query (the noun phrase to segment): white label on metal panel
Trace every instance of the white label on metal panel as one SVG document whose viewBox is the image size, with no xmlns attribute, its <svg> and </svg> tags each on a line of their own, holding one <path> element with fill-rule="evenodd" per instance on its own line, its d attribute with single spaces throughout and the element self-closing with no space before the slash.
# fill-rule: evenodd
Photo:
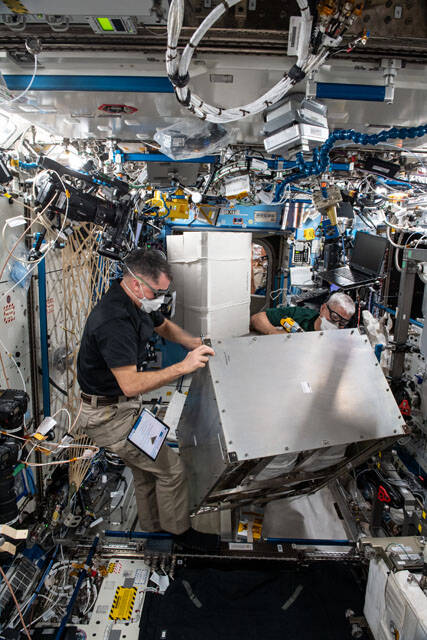
<svg viewBox="0 0 427 640">
<path fill-rule="evenodd" d="M 251 543 L 246 543 L 230 542 L 229 545 L 229 550 L 233 550 L 252 551 L 253 549 L 253 544 Z"/>
<path fill-rule="evenodd" d="M 254 221 L 257 222 L 270 222 L 275 223 L 277 220 L 277 213 L 275 212 L 260 212 L 255 211 L 254 214 Z"/>
<path fill-rule="evenodd" d="M 300 382 L 303 392 L 307 394 L 312 393 L 312 389 L 311 386 L 308 381 L 302 381 Z"/>
<path fill-rule="evenodd" d="M 134 580 L 134 585 L 144 585 L 147 581 L 149 570 L 147 569 L 141 569 L 141 568 L 136 570 Z"/>
<path fill-rule="evenodd" d="M 278 543 L 277 548 L 278 552 L 283 553 L 283 545 L 279 544 Z"/>
<path fill-rule="evenodd" d="M 13 217 L 6 220 L 6 225 L 10 227 L 14 227 L 24 225 L 26 224 L 26 219 L 22 216 L 15 216 L 17 217 Z"/>
</svg>

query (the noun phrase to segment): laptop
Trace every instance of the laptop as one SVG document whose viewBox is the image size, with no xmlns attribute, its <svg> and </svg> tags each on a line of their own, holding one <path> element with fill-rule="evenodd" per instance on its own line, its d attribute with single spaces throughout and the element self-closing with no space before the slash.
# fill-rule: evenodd
<svg viewBox="0 0 427 640">
<path fill-rule="evenodd" d="M 335 285 L 342 289 L 349 289 L 358 286 L 374 282 L 379 276 L 388 242 L 387 238 L 358 231 L 356 235 L 349 266 L 339 267 L 328 271 L 320 272 L 318 275 L 327 282 Z"/>
</svg>

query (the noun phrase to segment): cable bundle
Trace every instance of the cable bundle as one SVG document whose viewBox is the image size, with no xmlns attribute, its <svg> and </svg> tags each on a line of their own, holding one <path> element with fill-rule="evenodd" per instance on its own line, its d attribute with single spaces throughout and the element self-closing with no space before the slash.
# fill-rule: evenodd
<svg viewBox="0 0 427 640">
<path fill-rule="evenodd" d="M 168 17 L 168 39 L 166 55 L 166 70 L 175 90 L 178 101 L 198 117 L 211 122 L 220 123 L 232 122 L 260 112 L 278 101 L 298 82 L 304 78 L 306 74 L 318 68 L 327 57 L 328 51 L 323 47 L 316 55 L 300 54 L 295 65 L 286 73 L 282 79 L 260 98 L 246 105 L 227 109 L 210 105 L 199 96 L 191 91 L 188 85 L 190 80 L 189 67 L 195 50 L 206 33 L 223 15 L 230 8 L 237 4 L 241 0 L 224 0 L 210 12 L 192 36 L 181 55 L 178 52 L 178 42 L 183 25 L 184 11 L 184 0 L 172 0 Z M 301 34 L 305 44 L 298 50 L 307 52 L 311 29 L 311 14 L 306 0 L 297 0 L 303 20 Z"/>
</svg>

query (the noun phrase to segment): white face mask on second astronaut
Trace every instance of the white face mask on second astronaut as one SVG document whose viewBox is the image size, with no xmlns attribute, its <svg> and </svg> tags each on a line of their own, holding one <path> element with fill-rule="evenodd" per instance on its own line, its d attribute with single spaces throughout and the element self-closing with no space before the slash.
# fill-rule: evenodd
<svg viewBox="0 0 427 640">
<path fill-rule="evenodd" d="M 338 330 L 338 326 L 330 321 L 324 317 L 322 317 L 321 320 L 320 326 L 320 330 L 324 331 L 325 330 L 329 330 L 333 329 L 334 330 Z"/>
</svg>

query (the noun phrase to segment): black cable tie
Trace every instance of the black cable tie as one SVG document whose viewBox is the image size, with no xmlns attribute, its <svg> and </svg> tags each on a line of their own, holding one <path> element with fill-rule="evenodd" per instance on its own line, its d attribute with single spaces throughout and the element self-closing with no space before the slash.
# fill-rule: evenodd
<svg viewBox="0 0 427 640">
<path fill-rule="evenodd" d="M 180 104 L 186 107 L 189 107 L 191 102 L 191 91 L 189 88 L 186 95 L 187 96 L 183 99 L 181 99 L 176 92 L 176 90 L 175 89 L 175 94 L 177 99 Z"/>
<path fill-rule="evenodd" d="M 218 107 L 218 115 L 221 115 L 223 110 L 223 108 Z"/>
<path fill-rule="evenodd" d="M 265 100 L 264 103 L 266 105 L 266 109 L 267 108 L 273 104 L 273 102 L 271 101 Z"/>
<path fill-rule="evenodd" d="M 240 108 L 239 110 L 240 110 L 243 116 L 247 115 L 251 112 Z"/>
<path fill-rule="evenodd" d="M 207 115 L 205 112 L 202 117 L 200 119 L 204 121 L 205 119 L 206 121 Z"/>
<path fill-rule="evenodd" d="M 177 54 L 173 56 L 168 56 L 167 59 L 168 62 L 170 62 L 177 58 Z"/>
<path fill-rule="evenodd" d="M 190 41 L 189 40 L 188 46 L 191 48 L 196 49 L 197 47 L 197 45 L 195 45 Z"/>
<path fill-rule="evenodd" d="M 287 73 L 288 76 L 293 82 L 295 84 L 303 80 L 306 75 L 304 71 L 296 64 L 295 63 Z"/>
<path fill-rule="evenodd" d="M 190 77 L 188 73 L 184 76 L 180 76 L 178 72 L 176 72 L 176 73 L 172 75 L 168 75 L 169 78 L 173 85 L 178 88 L 184 88 L 189 83 L 190 79 Z"/>
<path fill-rule="evenodd" d="M 221 0 L 222 5 L 223 4 L 227 11 L 230 9 L 230 6 L 226 0 Z"/>
</svg>

